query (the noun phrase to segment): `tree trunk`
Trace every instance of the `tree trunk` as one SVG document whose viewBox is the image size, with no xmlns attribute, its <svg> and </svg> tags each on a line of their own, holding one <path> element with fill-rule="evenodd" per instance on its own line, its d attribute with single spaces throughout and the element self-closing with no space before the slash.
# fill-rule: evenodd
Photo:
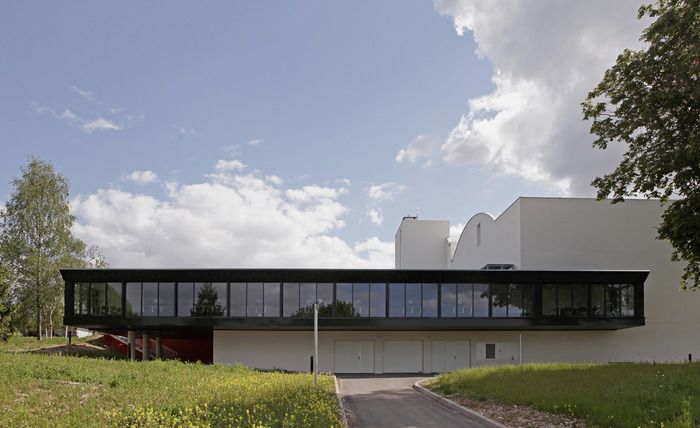
<svg viewBox="0 0 700 428">
<path fill-rule="evenodd" d="M 36 303 L 37 317 L 37 340 L 41 340 L 41 315 L 39 299 L 38 290 L 37 291 Z"/>
</svg>

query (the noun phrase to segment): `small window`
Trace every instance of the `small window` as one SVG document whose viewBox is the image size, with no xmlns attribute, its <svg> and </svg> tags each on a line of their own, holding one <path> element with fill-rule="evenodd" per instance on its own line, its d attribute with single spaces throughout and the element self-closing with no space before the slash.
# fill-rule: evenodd
<svg viewBox="0 0 700 428">
<path fill-rule="evenodd" d="M 495 359 L 496 350 L 495 348 L 495 344 L 491 343 L 492 344 L 485 344 L 485 358 L 488 359 Z"/>
<path fill-rule="evenodd" d="M 479 246 L 481 245 L 481 225 L 479 222 L 476 226 L 476 245 Z"/>
</svg>

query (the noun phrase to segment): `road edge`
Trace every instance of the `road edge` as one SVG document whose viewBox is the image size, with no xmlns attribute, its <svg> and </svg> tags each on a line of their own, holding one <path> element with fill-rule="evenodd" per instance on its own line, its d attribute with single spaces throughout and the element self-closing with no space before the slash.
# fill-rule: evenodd
<svg viewBox="0 0 700 428">
<path fill-rule="evenodd" d="M 421 385 L 419 384 L 430 379 L 426 379 L 415 382 L 412 388 L 416 391 L 446 407 L 456 411 L 470 419 L 473 419 L 490 428 L 508 428 L 508 427 L 485 416 L 459 404 L 443 396 L 429 390 Z"/>
<path fill-rule="evenodd" d="M 349 428 L 346 411 L 342 398 L 340 390 L 339 383 L 337 378 L 334 374 L 333 377 L 335 384 L 335 392 L 341 416 L 341 420 L 342 428 Z"/>
</svg>

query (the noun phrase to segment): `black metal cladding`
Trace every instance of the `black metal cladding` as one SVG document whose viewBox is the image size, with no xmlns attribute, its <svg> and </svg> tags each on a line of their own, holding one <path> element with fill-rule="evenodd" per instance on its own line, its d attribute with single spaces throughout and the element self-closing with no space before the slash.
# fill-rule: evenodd
<svg viewBox="0 0 700 428">
<path fill-rule="evenodd" d="M 173 330 L 198 328 L 239 329 L 301 330 L 312 328 L 308 318 L 208 316 L 190 317 L 135 317 L 104 315 L 99 316 L 75 314 L 72 289 L 73 283 L 142 282 L 161 282 L 184 283 L 207 282 L 240 283 L 376 283 L 476 284 L 520 284 L 531 287 L 534 300 L 532 313 L 521 317 L 470 317 L 436 318 L 414 317 L 408 318 L 376 317 L 324 318 L 320 328 L 330 330 L 587 330 L 627 328 L 644 324 L 643 284 L 649 271 L 557 270 L 364 270 L 323 269 L 67 269 L 60 271 L 66 283 L 65 303 L 66 309 L 65 324 L 105 331 L 132 329 L 154 329 Z M 624 317 L 609 317 L 593 316 L 590 309 L 586 316 L 572 317 L 542 316 L 542 284 L 631 284 L 634 290 L 634 315 Z M 389 304 L 387 287 L 387 310 Z"/>
</svg>

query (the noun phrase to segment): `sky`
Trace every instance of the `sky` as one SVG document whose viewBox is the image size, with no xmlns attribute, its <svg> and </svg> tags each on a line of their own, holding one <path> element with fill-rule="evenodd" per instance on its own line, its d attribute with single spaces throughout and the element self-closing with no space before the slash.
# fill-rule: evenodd
<svg viewBox="0 0 700 428">
<path fill-rule="evenodd" d="M 616 166 L 624 147 L 594 150 L 588 124 L 582 120 L 580 104 L 623 48 L 640 48 L 639 36 L 648 22 L 636 20 L 640 1 L 473 0 L 327 2 L 321 1 L 261 2 L 5 2 L 0 5 L 0 204 L 11 197 L 13 180 L 32 155 L 50 162 L 70 181 L 74 234 L 89 245 L 98 245 L 112 267 L 308 267 L 393 268 L 394 235 L 403 215 L 450 221 L 453 239 L 472 215 L 484 211 L 496 216 L 519 196 L 595 196 L 590 181 Z"/>
</svg>

